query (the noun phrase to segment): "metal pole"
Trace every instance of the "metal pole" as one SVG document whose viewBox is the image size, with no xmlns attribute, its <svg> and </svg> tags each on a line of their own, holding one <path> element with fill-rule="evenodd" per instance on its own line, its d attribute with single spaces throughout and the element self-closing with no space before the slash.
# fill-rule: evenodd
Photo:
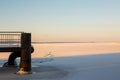
<svg viewBox="0 0 120 80">
<path fill-rule="evenodd" d="M 31 72 L 31 33 L 22 33 L 21 36 L 21 57 L 20 66 L 20 70 L 16 73 L 19 74 L 30 74 Z"/>
</svg>

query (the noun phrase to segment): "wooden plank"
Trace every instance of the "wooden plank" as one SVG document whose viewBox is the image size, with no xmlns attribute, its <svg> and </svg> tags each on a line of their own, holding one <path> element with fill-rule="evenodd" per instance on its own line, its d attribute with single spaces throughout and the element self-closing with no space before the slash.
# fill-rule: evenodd
<svg viewBox="0 0 120 80">
<path fill-rule="evenodd" d="M 21 49 L 20 47 L 0 47 L 0 52 L 15 52 L 19 51 L 20 53 Z"/>
</svg>

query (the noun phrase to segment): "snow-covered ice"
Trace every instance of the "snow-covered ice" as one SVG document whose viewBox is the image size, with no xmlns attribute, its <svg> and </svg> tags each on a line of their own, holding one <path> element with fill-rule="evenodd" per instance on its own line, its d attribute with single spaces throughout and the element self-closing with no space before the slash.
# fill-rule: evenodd
<svg viewBox="0 0 120 80">
<path fill-rule="evenodd" d="M 4 68 L 0 67 L 0 79 L 5 80 L 14 80 L 12 79 L 21 80 L 120 80 L 120 75 L 119 77 L 120 71 L 120 43 L 61 43 L 59 44 L 34 44 L 35 50 L 35 51 L 32 55 L 32 68 L 33 74 L 29 75 L 22 75 L 22 76 L 14 74 L 18 69 L 10 68 Z M 0 56 L 1 60 L 0 61 L 0 65 L 1 65 L 6 61 L 9 54 L 7 53 L 1 53 Z"/>
</svg>

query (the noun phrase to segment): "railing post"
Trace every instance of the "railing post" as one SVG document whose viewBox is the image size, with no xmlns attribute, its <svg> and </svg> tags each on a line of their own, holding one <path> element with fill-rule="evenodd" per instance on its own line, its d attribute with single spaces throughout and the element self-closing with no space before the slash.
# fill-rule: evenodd
<svg viewBox="0 0 120 80">
<path fill-rule="evenodd" d="M 22 33 L 21 36 L 21 57 L 20 66 L 20 70 L 16 73 L 19 74 L 30 74 L 31 72 L 31 33 Z"/>
</svg>

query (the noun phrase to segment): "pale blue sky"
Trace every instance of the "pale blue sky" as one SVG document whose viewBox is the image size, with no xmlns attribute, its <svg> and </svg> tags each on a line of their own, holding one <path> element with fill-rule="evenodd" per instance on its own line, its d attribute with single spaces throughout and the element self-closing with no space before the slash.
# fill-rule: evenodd
<svg viewBox="0 0 120 80">
<path fill-rule="evenodd" d="M 88 41 L 120 41 L 120 0 L 0 0 L 0 31 L 20 31 L 31 32 L 32 34 L 33 41 L 81 41 L 85 42 Z"/>
</svg>

